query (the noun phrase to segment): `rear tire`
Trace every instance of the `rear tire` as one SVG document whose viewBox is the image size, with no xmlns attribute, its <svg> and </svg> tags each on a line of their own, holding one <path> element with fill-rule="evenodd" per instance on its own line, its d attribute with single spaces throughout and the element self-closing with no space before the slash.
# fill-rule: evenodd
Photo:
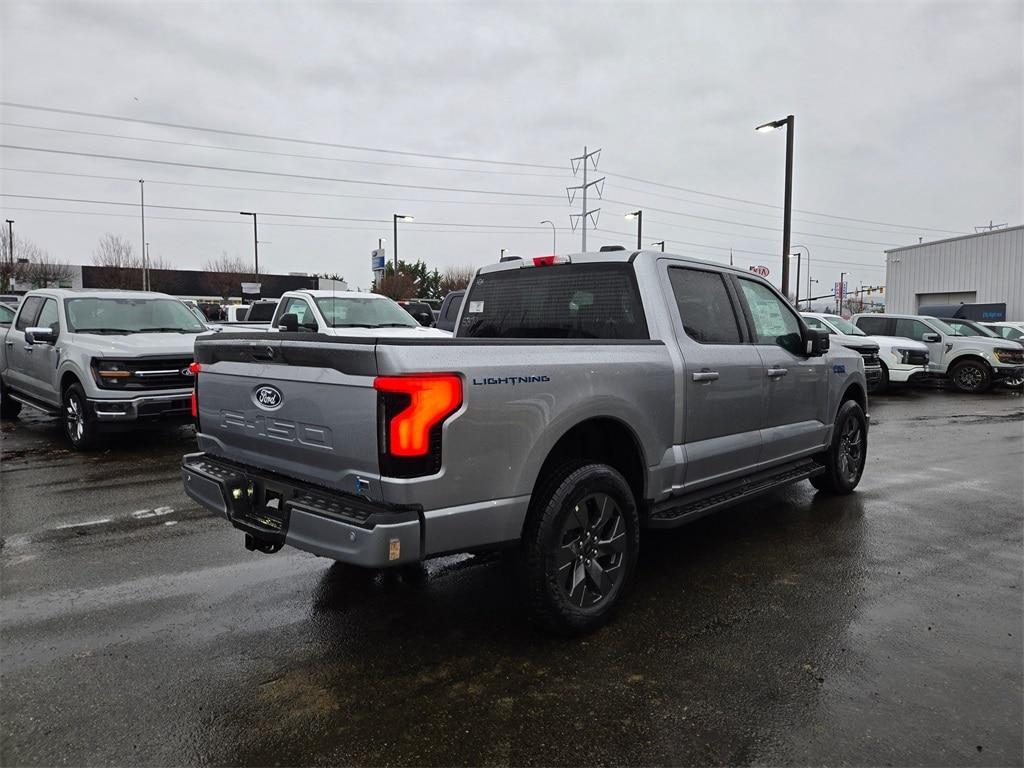
<svg viewBox="0 0 1024 768">
<path fill-rule="evenodd" d="M 965 360 L 955 365 L 950 372 L 950 377 L 954 386 L 958 391 L 971 394 L 980 394 L 988 391 L 992 385 L 992 378 L 990 370 L 985 363 L 973 360 Z"/>
<path fill-rule="evenodd" d="M 581 634 L 593 631 L 608 621 L 630 582 L 639 551 L 639 522 L 636 504 L 632 491 L 620 473 L 605 464 L 586 464 L 564 468 L 547 479 L 534 495 L 523 538 L 524 580 L 531 611 L 546 627 L 560 634 Z"/>
<path fill-rule="evenodd" d="M 835 495 L 845 495 L 851 493 L 859 483 L 866 462 L 867 444 L 867 422 L 863 409 L 855 400 L 846 400 L 841 406 L 837 414 L 831 443 L 826 452 L 817 456 L 817 461 L 825 466 L 825 472 L 810 479 L 811 484 L 820 491 Z"/>
<path fill-rule="evenodd" d="M 76 451 L 88 451 L 95 447 L 98 442 L 98 430 L 94 416 L 90 412 L 84 392 L 80 384 L 76 383 L 69 386 L 64 392 L 62 399 L 62 409 L 61 413 L 65 434 Z"/>
<path fill-rule="evenodd" d="M 22 408 L 22 404 L 10 397 L 9 391 L 0 381 L 0 418 L 7 419 L 12 419 L 18 416 Z"/>
</svg>

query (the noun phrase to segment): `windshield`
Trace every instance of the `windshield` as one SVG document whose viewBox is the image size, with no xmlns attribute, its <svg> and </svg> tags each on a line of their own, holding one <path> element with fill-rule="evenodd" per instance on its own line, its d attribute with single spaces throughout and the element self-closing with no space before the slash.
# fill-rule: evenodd
<svg viewBox="0 0 1024 768">
<path fill-rule="evenodd" d="M 960 333 L 966 336 L 976 336 L 1002 338 L 1001 336 L 990 329 L 972 322 L 960 321 L 958 324 Z"/>
<path fill-rule="evenodd" d="M 205 331 L 206 327 L 193 315 L 189 308 L 176 299 L 124 298 L 74 298 L 66 300 L 65 307 L 70 331 L 80 333 L 121 334 L 172 332 L 197 334 Z"/>
<path fill-rule="evenodd" d="M 960 336 L 965 335 L 959 332 L 943 321 L 933 317 L 929 317 L 928 320 L 933 326 L 943 333 L 952 336 Z"/>
<path fill-rule="evenodd" d="M 867 334 L 854 324 L 838 316 L 828 315 L 824 318 L 842 334 L 853 336 L 866 336 Z"/>
<path fill-rule="evenodd" d="M 394 301 L 381 297 L 371 298 L 324 297 L 314 299 L 329 327 L 418 327 L 418 323 Z"/>
</svg>

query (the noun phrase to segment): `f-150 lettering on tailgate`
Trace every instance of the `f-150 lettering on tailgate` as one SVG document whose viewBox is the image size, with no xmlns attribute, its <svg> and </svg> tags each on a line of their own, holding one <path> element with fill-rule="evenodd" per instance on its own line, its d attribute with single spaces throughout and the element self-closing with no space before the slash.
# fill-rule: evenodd
<svg viewBox="0 0 1024 768">
<path fill-rule="evenodd" d="M 264 437 L 285 442 L 297 442 L 301 444 L 333 451 L 333 440 L 331 430 L 324 426 L 296 422 L 262 415 L 248 416 L 242 412 L 222 410 L 220 414 L 221 427 L 226 430 Z"/>
</svg>

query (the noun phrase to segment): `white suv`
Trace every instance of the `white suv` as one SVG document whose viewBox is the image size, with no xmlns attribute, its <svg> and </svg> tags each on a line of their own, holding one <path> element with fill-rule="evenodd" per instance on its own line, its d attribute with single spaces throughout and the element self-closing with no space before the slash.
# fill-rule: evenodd
<svg viewBox="0 0 1024 768">
<path fill-rule="evenodd" d="M 851 321 L 865 333 L 898 336 L 922 342 L 928 346 L 930 355 L 929 369 L 933 374 L 948 377 L 958 390 L 968 393 L 980 393 L 989 390 L 994 382 L 1018 378 L 1024 375 L 1024 349 L 1019 344 L 1001 339 L 963 336 L 941 320 L 930 316 L 886 314 L 856 314 Z"/>
<path fill-rule="evenodd" d="M 872 394 L 884 393 L 890 383 L 901 384 L 923 380 L 929 376 L 929 349 L 924 343 L 901 337 L 867 334 L 857 326 L 837 315 L 805 312 L 802 315 L 809 328 L 830 333 L 835 342 L 853 349 L 858 349 L 858 341 L 862 345 L 864 339 L 878 344 L 877 358 L 881 368 L 880 380 L 872 386 Z"/>
</svg>

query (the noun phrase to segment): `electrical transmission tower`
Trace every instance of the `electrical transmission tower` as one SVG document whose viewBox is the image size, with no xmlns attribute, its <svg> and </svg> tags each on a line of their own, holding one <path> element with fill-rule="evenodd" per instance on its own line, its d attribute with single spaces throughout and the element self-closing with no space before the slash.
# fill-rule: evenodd
<svg viewBox="0 0 1024 768">
<path fill-rule="evenodd" d="M 588 191 L 590 187 L 597 187 L 598 198 L 602 197 L 605 177 L 588 181 L 588 160 L 592 165 L 592 169 L 596 171 L 601 148 L 590 152 L 585 145 L 583 154 L 570 160 L 574 176 L 582 169 L 583 176 L 581 185 L 566 188 L 570 206 L 574 203 L 576 193 L 582 191 L 582 206 L 581 213 L 575 214 L 570 214 L 570 225 L 574 232 L 578 223 L 582 228 L 582 253 L 587 251 L 587 219 L 590 218 L 596 228 L 601 208 L 588 209 Z"/>
</svg>

